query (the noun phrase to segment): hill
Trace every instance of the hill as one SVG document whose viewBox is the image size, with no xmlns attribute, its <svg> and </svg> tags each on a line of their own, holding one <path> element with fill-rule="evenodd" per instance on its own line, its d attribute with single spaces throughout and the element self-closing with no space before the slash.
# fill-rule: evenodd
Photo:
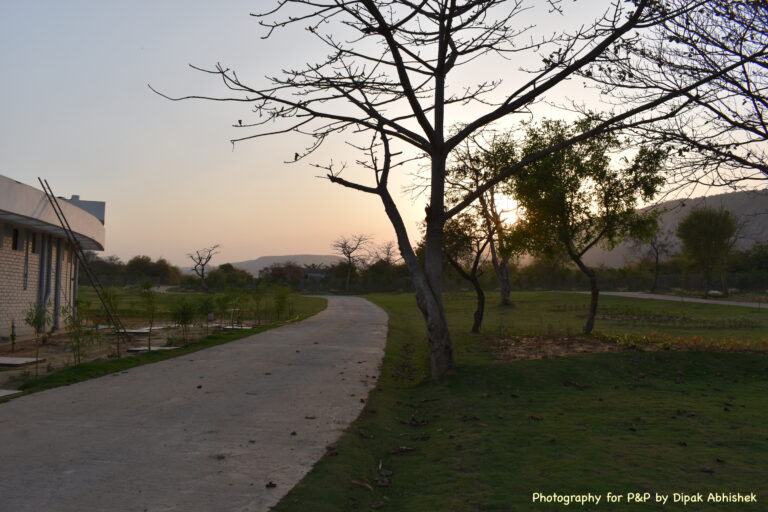
<svg viewBox="0 0 768 512">
<path fill-rule="evenodd" d="M 316 265 L 332 265 L 342 260 L 341 257 L 333 255 L 318 255 L 304 254 L 300 255 L 263 256 L 256 259 L 239 262 L 230 263 L 236 268 L 248 271 L 254 276 L 258 276 L 261 269 L 268 267 L 274 264 L 281 263 L 292 262 L 302 266 L 315 264 Z"/>
<path fill-rule="evenodd" d="M 768 241 L 768 190 L 760 191 L 740 191 L 708 196 L 672 200 L 663 202 L 645 209 L 661 209 L 661 231 L 668 233 L 673 246 L 672 252 L 679 252 L 681 243 L 675 234 L 677 224 L 692 211 L 703 208 L 728 210 L 742 221 L 741 233 L 736 244 L 737 249 L 747 249 L 759 241 Z M 625 241 L 610 251 L 598 247 L 591 250 L 584 256 L 587 264 L 594 266 L 619 267 L 638 260 L 645 254 L 643 249 L 638 250 L 631 242 Z"/>
</svg>

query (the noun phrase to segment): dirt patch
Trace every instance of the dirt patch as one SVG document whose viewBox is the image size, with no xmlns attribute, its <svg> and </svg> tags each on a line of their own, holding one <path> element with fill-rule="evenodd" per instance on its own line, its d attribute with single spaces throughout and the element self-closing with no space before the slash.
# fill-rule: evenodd
<svg viewBox="0 0 768 512">
<path fill-rule="evenodd" d="M 491 351 L 498 360 L 522 360 L 569 356 L 587 353 L 596 353 L 619 352 L 630 350 L 657 350 L 658 348 L 651 345 L 644 347 L 630 347 L 621 345 L 613 341 L 585 337 L 571 336 L 514 336 L 494 339 L 491 344 Z"/>
<path fill-rule="evenodd" d="M 18 367 L 0 367 L 0 389 L 16 389 L 26 380 L 36 376 L 43 376 L 73 364 L 74 360 L 71 342 L 65 332 L 57 332 L 47 337 L 47 341 L 39 346 L 39 362 L 36 369 L 34 363 Z M 82 362 L 108 359 L 115 357 L 116 343 L 115 337 L 110 329 L 99 329 L 98 339 L 88 344 L 82 357 Z M 24 339 L 18 341 L 14 347 L 7 341 L 0 343 L 0 357 L 25 357 L 34 358 L 36 353 L 35 339 Z M 176 326 L 152 330 L 152 346 L 184 346 L 182 330 Z M 188 329 L 187 342 L 195 341 L 220 329 L 220 327 L 196 325 Z M 121 356 L 127 356 L 126 350 L 131 347 L 147 347 L 147 335 L 131 335 L 130 343 L 121 345 Z M 125 322 L 131 328 L 135 323 Z"/>
</svg>

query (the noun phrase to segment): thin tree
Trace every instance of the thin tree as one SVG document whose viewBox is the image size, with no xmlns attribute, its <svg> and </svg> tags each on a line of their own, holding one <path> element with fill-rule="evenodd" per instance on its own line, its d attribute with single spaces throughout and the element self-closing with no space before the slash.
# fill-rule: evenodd
<svg viewBox="0 0 768 512">
<path fill-rule="evenodd" d="M 648 225 L 648 230 L 644 232 L 638 232 L 632 236 L 634 248 L 639 251 L 645 249 L 646 257 L 653 261 L 653 281 L 650 290 L 651 293 L 656 293 L 659 285 L 659 279 L 661 263 L 662 258 L 671 254 L 673 245 L 670 232 L 662 229 L 657 216 L 656 222 Z"/>
<path fill-rule="evenodd" d="M 217 244 L 210 247 L 200 249 L 186 255 L 193 261 L 193 270 L 200 279 L 202 288 L 206 290 L 206 267 L 214 256 L 219 253 L 220 244 Z"/>
<path fill-rule="evenodd" d="M 621 168 L 611 164 L 612 156 L 623 149 L 622 141 L 610 134 L 604 134 L 572 146 L 531 165 L 515 179 L 512 185 L 516 198 L 524 211 L 521 228 L 525 231 L 530 250 L 535 253 L 564 252 L 589 280 L 591 297 L 588 316 L 583 330 L 588 335 L 594 327 L 599 297 L 599 285 L 596 271 L 585 263 L 584 256 L 592 248 L 599 244 L 613 247 L 624 238 L 638 230 L 648 230 L 647 225 L 656 221 L 652 214 L 642 214 L 635 210 L 639 200 L 650 201 L 664 181 L 660 173 L 665 152 L 641 147 L 631 162 L 625 158 Z M 572 132 L 584 131 L 583 120 L 570 126 L 561 121 L 543 121 L 540 126 L 529 126 L 523 149 L 524 153 L 535 153 L 548 146 L 569 138 Z"/>
<path fill-rule="evenodd" d="M 158 308 L 158 298 L 157 293 L 153 288 L 153 284 L 148 281 L 143 284 L 140 292 L 140 296 L 146 318 L 149 324 L 148 328 L 147 347 L 148 352 L 152 350 L 152 333 Z"/>
<path fill-rule="evenodd" d="M 620 59 L 619 48 L 630 47 L 654 26 L 706 4 L 706 0 L 692 0 L 674 10 L 655 0 L 612 3 L 594 22 L 570 32 L 550 33 L 558 21 L 547 25 L 544 36 L 535 36 L 530 20 L 523 17 L 530 6 L 521 0 L 275 0 L 258 18 L 268 37 L 276 31 L 292 27 L 308 32 L 328 51 L 326 57 L 302 67 L 287 68 L 281 73 L 267 78 L 268 84 L 246 83 L 235 71 L 219 64 L 210 69 L 196 68 L 219 78 L 232 95 L 224 97 L 196 96 L 184 97 L 247 103 L 255 117 L 232 124 L 234 128 L 249 131 L 232 142 L 291 132 L 306 135 L 310 140 L 305 150 L 295 152 L 287 161 L 302 161 L 331 136 L 338 135 L 367 154 L 359 162 L 373 173 L 368 183 L 342 176 L 345 164 L 319 164 L 331 182 L 379 197 L 396 233 L 399 248 L 413 279 L 418 306 L 425 320 L 430 352 L 432 378 L 443 377 L 453 366 L 453 350 L 442 298 L 443 233 L 445 222 L 465 209 L 490 188 L 535 162 L 571 145 L 603 133 L 651 122 L 670 113 L 654 113 L 659 106 L 690 94 L 748 61 L 751 55 L 701 77 L 683 77 L 675 89 L 658 91 L 634 106 L 620 105 L 592 118 L 596 121 L 583 131 L 511 163 L 448 209 L 445 198 L 446 165 L 449 153 L 463 141 L 492 123 L 513 115 L 529 115 L 548 95 L 595 63 L 608 64 Z M 399 210 L 389 188 L 390 172 L 416 156 L 428 160 L 430 184 L 425 215 L 424 264 L 418 261 Z M 479 62 L 502 69 L 516 67 L 509 62 L 528 53 L 541 61 L 514 85 L 494 79 L 462 84 L 456 72 L 468 63 Z M 564 9 L 558 0 L 547 1 L 552 16 L 562 15 Z M 451 135 L 447 128 L 462 120 L 464 126 Z"/>
<path fill-rule="evenodd" d="M 492 176 L 498 173 L 511 161 L 516 160 L 517 150 L 514 140 L 506 133 L 493 133 L 470 137 L 451 153 L 452 160 L 446 181 L 447 187 L 446 195 L 449 202 L 463 199 L 464 195 L 482 185 Z M 514 225 L 505 221 L 505 216 L 512 212 L 498 206 L 498 199 L 508 193 L 506 184 L 502 182 L 487 189 L 472 207 L 483 220 L 483 227 L 489 235 L 489 250 L 493 267 L 499 283 L 500 302 L 501 306 L 514 306 L 511 300 L 510 262 L 522 254 L 524 246 Z"/>
<path fill-rule="evenodd" d="M 361 262 L 361 254 L 364 253 L 367 247 L 371 243 L 371 238 L 367 235 L 361 234 L 357 234 L 347 237 L 341 236 L 333 242 L 331 246 L 338 254 L 345 258 L 347 268 L 345 286 L 345 291 L 349 293 L 350 289 L 352 276 L 357 264 Z"/>
<path fill-rule="evenodd" d="M 485 294 L 479 280 L 481 273 L 480 266 L 486 254 L 492 235 L 483 229 L 486 224 L 485 219 L 476 213 L 465 212 L 449 220 L 445 226 L 445 256 L 449 263 L 462 278 L 470 282 L 475 290 L 476 298 L 476 307 L 473 317 L 471 332 L 476 334 L 480 333 L 485 310 Z"/>
</svg>

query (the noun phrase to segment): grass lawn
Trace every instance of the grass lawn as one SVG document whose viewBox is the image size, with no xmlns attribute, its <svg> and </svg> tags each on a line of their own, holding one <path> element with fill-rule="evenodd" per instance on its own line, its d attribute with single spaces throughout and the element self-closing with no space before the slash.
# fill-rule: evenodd
<svg viewBox="0 0 768 512">
<path fill-rule="evenodd" d="M 28 380 L 18 388 L 22 391 L 34 392 L 74 383 L 128 369 L 137 366 L 176 357 L 255 334 L 289 323 L 302 320 L 325 309 L 327 302 L 324 298 L 303 296 L 295 294 L 291 297 L 295 307 L 294 315 L 289 321 L 276 321 L 252 329 L 230 332 L 223 332 L 211 334 L 177 349 L 151 352 L 124 356 L 118 359 L 109 359 L 86 362 L 70 366 L 42 377 Z"/>
<path fill-rule="evenodd" d="M 494 360 L 490 348 L 493 337 L 579 333 L 588 299 L 586 295 L 541 292 L 516 294 L 517 308 L 509 311 L 489 305 L 484 335 L 469 336 L 472 295 L 450 295 L 446 304 L 453 331 L 457 364 L 456 373 L 437 383 L 426 380 L 427 349 L 422 321 L 411 295 L 381 295 L 368 297 L 390 314 L 390 330 L 382 375 L 361 416 L 340 439 L 332 456 L 323 457 L 310 474 L 273 509 L 280 512 L 297 511 L 391 510 L 396 511 L 545 511 L 576 508 L 580 510 L 768 510 L 768 354 L 715 351 L 635 351 L 509 362 Z M 606 335 L 652 340 L 682 340 L 688 345 L 724 348 L 732 342 L 751 349 L 768 349 L 768 312 L 731 307 L 602 297 L 603 315 L 596 328 Z M 696 493 L 756 492 L 758 504 L 673 504 L 671 493 Z M 591 492 L 603 495 L 599 506 L 532 504 L 533 492 L 569 494 Z M 606 503 L 605 493 L 647 492 L 671 495 L 667 505 Z"/>
</svg>

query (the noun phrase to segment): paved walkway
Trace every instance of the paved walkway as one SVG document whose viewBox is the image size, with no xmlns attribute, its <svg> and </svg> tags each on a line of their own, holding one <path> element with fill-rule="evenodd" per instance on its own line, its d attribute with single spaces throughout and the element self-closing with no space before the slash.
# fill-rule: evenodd
<svg viewBox="0 0 768 512">
<path fill-rule="evenodd" d="M 383 353 L 387 328 L 387 314 L 366 300 L 352 297 L 329 297 L 328 310 L 300 323 L 288 325 L 224 345 L 82 383 L 26 396 L 0 405 L 0 509 L 15 512 L 35 511 L 78 512 L 128 511 L 135 512 L 258 512 L 267 510 L 295 485 L 358 414 L 369 389 L 373 387 Z M 274 488 L 264 487 L 270 480 L 278 485 Z"/>
<path fill-rule="evenodd" d="M 722 300 L 675 296 L 638 292 L 605 292 L 601 291 L 600 295 L 608 295 L 634 298 L 647 299 L 667 300 L 679 302 L 714 304 L 761 309 L 768 309 L 768 304 L 764 303 L 750 302 L 739 302 Z M 583 293 L 590 293 L 588 292 L 580 292 Z"/>
</svg>

